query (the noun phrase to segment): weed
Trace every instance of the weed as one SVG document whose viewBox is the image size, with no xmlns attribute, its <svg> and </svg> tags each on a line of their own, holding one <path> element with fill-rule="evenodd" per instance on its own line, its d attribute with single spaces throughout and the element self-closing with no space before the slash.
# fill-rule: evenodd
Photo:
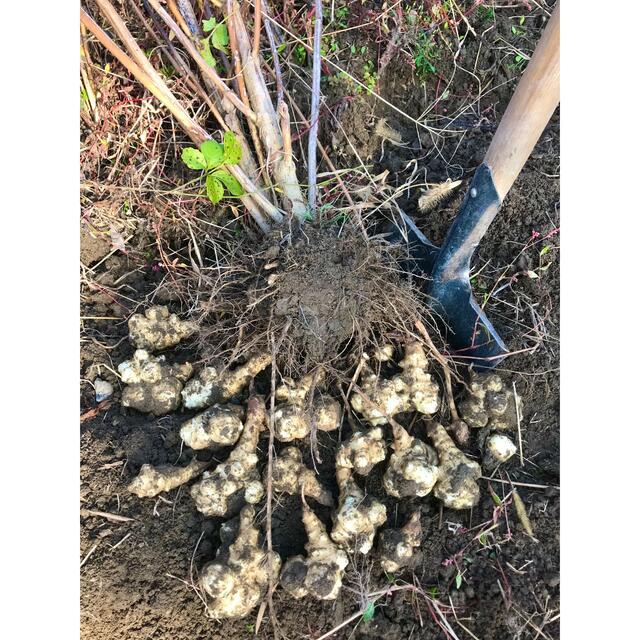
<svg viewBox="0 0 640 640">
<path fill-rule="evenodd" d="M 215 68 L 217 64 L 212 52 L 212 47 L 228 55 L 229 36 L 227 27 L 224 22 L 218 22 L 213 18 L 206 20 L 202 23 L 204 32 L 209 34 L 200 40 L 200 53 L 208 64 Z"/>
<path fill-rule="evenodd" d="M 495 19 L 495 13 L 494 8 L 483 5 L 477 7 L 476 14 L 479 20 L 483 22 Z"/>
<path fill-rule="evenodd" d="M 440 58 L 439 54 L 432 36 L 425 31 L 421 31 L 417 37 L 413 53 L 413 59 L 417 75 L 421 78 L 425 78 L 430 74 L 436 73 L 436 68 L 434 62 Z"/>
<path fill-rule="evenodd" d="M 226 131 L 224 135 L 223 145 L 214 140 L 207 140 L 200 145 L 200 150 L 193 147 L 185 148 L 182 153 L 182 160 L 190 169 L 207 171 L 206 186 L 207 195 L 214 205 L 224 197 L 225 188 L 232 196 L 242 196 L 244 191 L 238 180 L 225 170 L 220 168 L 223 165 L 235 165 L 239 163 L 241 156 L 241 150 L 240 145 L 232 131 Z"/>
<path fill-rule="evenodd" d="M 305 66 L 307 61 L 307 52 L 305 48 L 302 44 L 298 44 L 293 50 L 293 54 L 296 62 L 299 66 Z"/>
</svg>

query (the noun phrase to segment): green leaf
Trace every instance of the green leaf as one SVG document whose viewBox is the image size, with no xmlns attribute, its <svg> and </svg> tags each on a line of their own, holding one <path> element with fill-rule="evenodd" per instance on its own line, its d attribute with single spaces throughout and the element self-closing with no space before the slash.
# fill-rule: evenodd
<svg viewBox="0 0 640 640">
<path fill-rule="evenodd" d="M 456 589 L 460 590 L 462 583 L 462 576 L 460 572 L 458 572 L 455 578 Z"/>
<path fill-rule="evenodd" d="M 206 162 L 204 157 L 202 153 L 196 148 L 188 147 L 183 150 L 181 156 L 183 161 L 190 169 L 197 170 L 202 170 L 206 168 Z"/>
<path fill-rule="evenodd" d="M 223 161 L 224 153 L 224 149 L 223 145 L 214 140 L 207 140 L 200 145 L 200 149 L 205 159 L 207 169 L 213 169 L 220 165 Z"/>
<path fill-rule="evenodd" d="M 369 602 L 368 606 L 367 607 L 362 616 L 362 620 L 365 622 L 369 622 L 373 619 L 375 611 L 375 606 L 373 602 Z"/>
<path fill-rule="evenodd" d="M 210 43 L 208 38 L 204 38 L 200 40 L 201 47 L 200 48 L 200 53 L 208 65 L 214 68 L 216 67 L 216 61 L 211 51 Z"/>
<path fill-rule="evenodd" d="M 551 250 L 551 246 L 549 245 L 545 245 L 540 252 L 539 255 L 541 257 L 545 255 Z"/>
<path fill-rule="evenodd" d="M 244 195 L 244 191 L 241 185 L 236 178 L 227 172 L 228 171 L 219 170 L 211 174 L 211 177 L 215 178 L 221 182 L 222 182 L 231 195 L 238 196 Z"/>
<path fill-rule="evenodd" d="M 525 17 L 523 14 L 521 17 L 520 15 L 519 23 L 521 26 L 524 25 L 525 21 Z"/>
<path fill-rule="evenodd" d="M 502 504 L 502 502 L 500 498 L 496 494 L 492 492 L 491 495 L 492 498 L 494 502 L 497 506 L 501 506 Z"/>
<path fill-rule="evenodd" d="M 211 202 L 214 204 L 218 203 L 224 196 L 224 188 L 221 182 L 216 178 L 211 175 L 208 175 L 206 181 L 206 186 L 207 194 Z"/>
<path fill-rule="evenodd" d="M 238 164 L 241 158 L 241 147 L 234 134 L 230 131 L 226 131 L 224 135 L 224 154 L 223 156 L 225 164 Z"/>
<path fill-rule="evenodd" d="M 205 20 L 204 19 L 202 23 L 203 29 L 205 33 L 209 33 L 211 31 L 215 28 L 217 24 L 217 20 L 213 17 Z"/>
<path fill-rule="evenodd" d="M 219 23 L 211 33 L 211 43 L 213 46 L 215 48 L 226 53 L 229 42 L 229 36 L 227 26 L 223 23 Z"/>
</svg>

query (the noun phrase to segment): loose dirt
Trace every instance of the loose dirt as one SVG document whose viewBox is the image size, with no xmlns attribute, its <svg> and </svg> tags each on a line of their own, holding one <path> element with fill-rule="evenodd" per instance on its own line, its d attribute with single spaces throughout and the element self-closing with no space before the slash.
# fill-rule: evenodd
<svg viewBox="0 0 640 640">
<path fill-rule="evenodd" d="M 363 481 L 364 489 L 384 499 L 389 510 L 388 526 L 402 526 L 413 508 L 420 504 L 423 530 L 422 561 L 415 571 L 416 580 L 441 603 L 455 606 L 459 625 L 451 613 L 446 617 L 459 638 L 472 637 L 461 625 L 482 640 L 544 637 L 559 638 L 559 582 L 559 244 L 558 115 L 546 130 L 479 249 L 472 278 L 476 293 L 512 351 L 521 352 L 503 362 L 501 369 L 522 396 L 524 408 L 521 424 L 523 467 L 516 455 L 490 484 L 499 499 L 510 492 L 509 480 L 516 482 L 534 529 L 536 541 L 525 535 L 510 503 L 496 521 L 498 525 L 481 540 L 474 539 L 482 523 L 491 523 L 497 506 L 484 480 L 480 505 L 470 513 L 442 510 L 433 499 L 397 502 L 384 495 L 381 483 L 384 464 Z M 117 388 L 113 403 L 81 424 L 81 508 L 128 516 L 126 523 L 88 514 L 82 517 L 81 558 L 95 548 L 81 569 L 82 636 L 93 640 L 254 638 L 255 616 L 236 622 L 214 622 L 205 617 L 202 602 L 187 584 L 203 563 L 212 558 L 219 543 L 220 519 L 207 519 L 198 513 L 185 487 L 160 500 L 139 500 L 124 489 L 143 463 L 162 464 L 186 461 L 178 433 L 180 423 L 193 414 L 186 412 L 153 419 L 119 407 L 119 382 L 111 371 L 133 351 L 127 340 L 126 317 L 153 296 L 162 278 L 159 257 L 141 240 L 139 250 L 113 255 L 97 268 L 96 279 L 106 287 L 83 292 L 82 316 L 114 318 L 83 321 L 81 411 L 84 415 L 96 407 L 90 382 L 98 374 Z M 398 114 L 362 95 L 342 103 L 334 113 L 349 134 L 355 121 L 365 133 L 351 140 L 376 174 L 388 169 L 395 187 L 403 186 L 417 169 L 425 181 L 434 183 L 450 178 L 468 180 L 480 162 L 513 89 L 504 60 L 496 54 L 496 35 L 513 42 L 513 18 L 525 10 L 500 10 L 495 29 L 476 40 L 469 37 L 456 63 L 481 69 L 484 81 L 497 89 L 482 96 L 472 113 L 456 119 L 458 134 L 436 139 L 438 151 L 433 151 L 433 138 Z M 282 275 L 282 312 L 324 327 L 307 347 L 310 353 L 322 353 L 327 343 L 348 335 L 360 285 L 366 287 L 366 277 L 346 277 L 359 263 L 359 253 L 337 254 L 316 274 L 313 257 L 318 245 L 308 244 L 309 259 L 301 276 Z M 289 600 L 280 589 L 274 593 L 274 608 L 283 633 L 293 640 L 318 637 L 366 605 L 359 594 L 391 586 L 373 554 L 355 559 L 358 571 L 349 571 L 341 597 L 334 603 Z M 450 637 L 437 625 L 438 613 L 407 589 L 379 599 L 371 621 L 356 620 L 336 633 L 333 638 L 433 639 Z M 419 82 L 403 57 L 394 57 L 380 78 L 378 92 L 416 118 L 442 93 L 438 77 Z M 273 513 L 273 547 L 285 558 L 303 551 L 305 539 L 298 496 L 279 498 Z M 413 188 L 398 203 L 433 241 L 441 242 L 459 206 L 463 189 L 445 204 L 423 216 L 416 208 L 421 189 Z M 315 461 L 322 482 L 336 494 L 333 463 L 338 434 L 319 433 L 318 442 L 322 462 Z M 459 74 L 440 110 L 442 122 L 476 90 L 469 75 Z M 343 167 L 352 166 L 352 150 L 339 126 L 325 116 L 322 137 L 332 145 Z M 375 137 L 375 123 L 381 117 L 402 136 L 403 147 Z M 193 343 L 168 353 L 178 360 L 199 358 Z M 177 313 L 189 311 L 189 305 L 179 297 L 168 295 Z M 266 614 L 257 637 L 275 637 Z M 527 36 L 533 44 L 539 33 L 539 12 Z M 314 505 L 315 512 L 328 524 L 329 509 Z M 417 421 L 409 431 L 424 438 L 424 426 Z M 322 282 L 347 282 L 327 292 Z M 305 448 L 305 463 L 311 464 L 311 451 Z M 329 240 L 324 251 L 336 251 Z M 333 104 L 345 96 L 337 91 Z M 478 455 L 472 441 L 468 452 Z M 267 443 L 259 444 L 264 458 Z M 224 460 L 226 450 L 214 455 Z M 439 72 L 447 78 L 446 64 Z"/>
</svg>

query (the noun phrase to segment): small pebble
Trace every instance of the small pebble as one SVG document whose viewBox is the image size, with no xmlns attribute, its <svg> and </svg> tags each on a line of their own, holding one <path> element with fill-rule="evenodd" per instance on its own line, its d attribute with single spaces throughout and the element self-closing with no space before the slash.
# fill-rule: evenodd
<svg viewBox="0 0 640 640">
<path fill-rule="evenodd" d="M 96 378 L 94 383 L 96 402 L 101 402 L 109 398 L 113 395 L 114 390 L 112 384 L 100 378 Z"/>
</svg>

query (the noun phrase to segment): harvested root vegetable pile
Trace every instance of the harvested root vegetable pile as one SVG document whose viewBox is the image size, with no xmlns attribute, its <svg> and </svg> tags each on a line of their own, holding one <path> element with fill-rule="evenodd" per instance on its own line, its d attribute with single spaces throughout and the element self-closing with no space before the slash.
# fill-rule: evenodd
<svg viewBox="0 0 640 640">
<path fill-rule="evenodd" d="M 477 370 L 449 351 L 425 305 L 424 278 L 391 228 L 406 210 L 429 236 L 441 241 L 460 203 L 457 187 L 471 175 L 499 118 L 488 91 L 459 78 L 460 69 L 486 62 L 482 83 L 517 78 L 525 65 L 500 49 L 481 47 L 494 31 L 521 38 L 514 50 L 532 50 L 549 11 L 494 3 L 313 3 L 85 0 L 81 6 L 83 117 L 83 375 L 83 634 L 88 638 L 460 638 L 556 637 L 558 624 L 556 338 L 557 268 L 556 181 L 557 130 L 553 129 L 505 206 L 505 219 L 482 247 L 472 281 L 477 296 L 500 324 L 514 354 L 493 370 Z"/>
</svg>

